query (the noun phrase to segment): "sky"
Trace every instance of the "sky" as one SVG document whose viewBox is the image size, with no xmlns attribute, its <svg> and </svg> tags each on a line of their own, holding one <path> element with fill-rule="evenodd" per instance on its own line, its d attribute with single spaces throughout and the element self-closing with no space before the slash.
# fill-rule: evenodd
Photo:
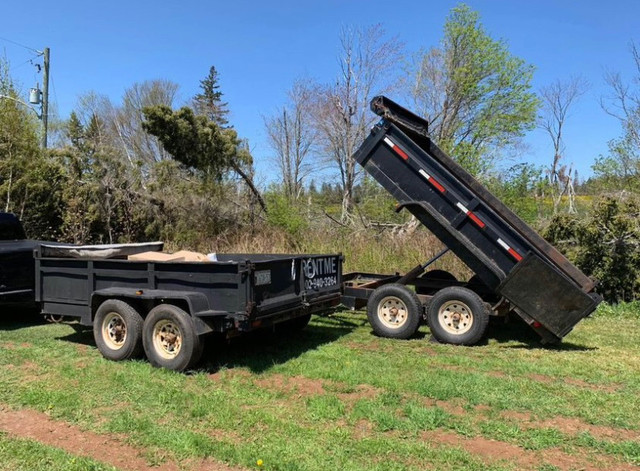
<svg viewBox="0 0 640 471">
<path fill-rule="evenodd" d="M 10 62 L 11 74 L 23 90 L 23 100 L 28 101 L 28 90 L 43 79 L 33 64 L 43 61 L 33 52 L 51 48 L 50 99 L 60 118 L 67 119 L 82 94 L 93 90 L 119 104 L 125 89 L 137 82 L 158 78 L 168 79 L 180 85 L 179 104 L 184 104 L 198 92 L 199 83 L 213 64 L 219 72 L 221 90 L 231 110 L 230 120 L 241 137 L 248 138 L 256 165 L 259 185 L 276 179 L 266 136 L 263 117 L 274 113 L 285 101 L 288 88 L 300 77 L 331 83 L 338 72 L 339 32 L 343 26 L 366 27 L 381 22 L 388 34 L 400 38 L 409 53 L 438 45 L 448 12 L 460 2 L 445 0 L 409 1 L 346 0 L 257 2 L 242 0 L 219 2 L 214 1 L 112 0 L 104 2 L 56 0 L 23 2 L 0 0 L 0 54 Z M 630 81 L 635 70 L 629 48 L 631 40 L 640 43 L 640 2 L 631 0 L 596 1 L 590 0 L 466 0 L 469 6 L 480 13 L 483 25 L 492 38 L 504 40 L 511 53 L 536 67 L 533 84 L 536 90 L 559 79 L 582 76 L 591 84 L 588 92 L 575 104 L 565 126 L 566 162 L 572 162 L 583 178 L 590 175 L 595 158 L 607 152 L 607 141 L 622 135 L 619 123 L 603 111 L 599 101 L 610 94 L 603 77 L 606 72 L 619 72 Z M 519 161 L 548 166 L 552 153 L 549 138 L 539 129 L 526 135 L 526 149 Z"/>
</svg>

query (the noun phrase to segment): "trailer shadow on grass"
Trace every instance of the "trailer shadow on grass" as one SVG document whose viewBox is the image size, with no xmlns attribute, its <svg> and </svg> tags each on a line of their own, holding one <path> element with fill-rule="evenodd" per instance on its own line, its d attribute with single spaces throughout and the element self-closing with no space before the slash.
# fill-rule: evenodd
<svg viewBox="0 0 640 471">
<path fill-rule="evenodd" d="M 492 340 L 500 344 L 509 344 L 501 346 L 502 348 L 513 349 L 542 350 L 567 351 L 588 351 L 597 350 L 597 347 L 577 344 L 564 340 L 557 344 L 542 344 L 540 337 L 532 328 L 519 318 L 514 317 L 506 323 L 502 322 L 492 322 L 489 326 L 486 336 L 482 343 L 485 344 Z M 513 344 L 513 341 L 522 342 L 518 344 Z"/>
<path fill-rule="evenodd" d="M 246 367 L 255 373 L 260 373 L 274 366 L 298 357 L 321 346 L 335 341 L 362 325 L 361 321 L 329 316 L 314 316 L 312 323 L 302 330 L 294 332 L 280 332 L 266 329 L 254 331 L 229 340 L 219 335 L 210 335 L 206 337 L 203 357 L 195 369 L 208 373 L 214 373 L 223 368 Z M 96 347 L 91 327 L 72 323 L 73 332 L 58 338 L 59 340 Z"/>
<path fill-rule="evenodd" d="M 340 318 L 314 316 L 312 323 L 302 330 L 291 332 L 265 331 L 255 331 L 230 340 L 212 337 L 208 338 L 202 360 L 196 369 L 209 373 L 215 373 L 223 368 L 245 367 L 250 369 L 253 373 L 261 373 L 279 364 L 285 363 L 315 349 L 335 341 L 348 334 L 361 325 L 359 321 L 350 321 Z"/>
<path fill-rule="evenodd" d="M 47 322 L 43 316 L 39 312 L 37 308 L 17 308 L 13 309 L 9 308 L 3 308 L 4 311 L 0 317 L 0 330 L 5 331 L 11 331 L 39 325 L 46 324 Z"/>
</svg>

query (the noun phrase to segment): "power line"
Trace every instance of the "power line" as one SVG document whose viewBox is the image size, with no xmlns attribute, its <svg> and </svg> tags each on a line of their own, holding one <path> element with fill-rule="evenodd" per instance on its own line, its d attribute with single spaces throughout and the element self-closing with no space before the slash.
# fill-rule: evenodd
<svg viewBox="0 0 640 471">
<path fill-rule="evenodd" d="M 0 37 L 0 39 L 13 44 L 31 51 L 37 54 L 37 55 L 41 55 L 44 53 L 43 52 L 30 47 L 22 44 L 3 37 Z"/>
</svg>

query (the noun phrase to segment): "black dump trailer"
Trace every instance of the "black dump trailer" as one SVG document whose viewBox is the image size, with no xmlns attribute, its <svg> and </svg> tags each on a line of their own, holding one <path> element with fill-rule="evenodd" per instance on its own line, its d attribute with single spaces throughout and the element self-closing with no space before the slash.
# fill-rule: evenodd
<svg viewBox="0 0 640 471">
<path fill-rule="evenodd" d="M 256 329 L 277 326 L 287 330 L 301 329 L 307 325 L 312 313 L 339 304 L 342 279 L 342 255 L 308 255 L 218 254 L 215 261 L 205 262 L 128 260 L 127 256 L 135 253 L 162 250 L 162 243 L 100 246 L 68 246 L 41 245 L 35 250 L 36 301 L 41 303 L 43 314 L 77 318 L 81 325 L 92 326 L 97 347 L 105 357 L 114 360 L 123 360 L 140 356 L 144 353 L 152 364 L 179 371 L 191 367 L 199 360 L 206 335 L 215 333 L 224 334 L 228 337 Z"/>
<path fill-rule="evenodd" d="M 423 313 L 436 340 L 458 344 L 474 344 L 483 336 L 490 315 L 503 315 L 514 312 L 539 333 L 544 343 L 554 343 L 566 336 L 580 320 L 594 311 L 602 298 L 593 291 L 597 282 L 585 275 L 439 148 L 430 138 L 426 121 L 385 97 L 375 97 L 371 103 L 372 110 L 382 118 L 355 154 L 354 159 L 398 201 L 397 210 L 407 209 L 476 274 L 467 282 L 458 282 L 451 274 L 439 270 L 423 273 L 436 258 L 415 268 L 405 275 L 388 276 L 359 273 L 345 275 L 344 303 L 353 308 L 361 307 L 367 301 L 369 319 L 378 334 L 393 337 L 406 337 L 415 333 Z M 407 283 L 415 286 L 415 292 L 406 288 Z"/>
</svg>

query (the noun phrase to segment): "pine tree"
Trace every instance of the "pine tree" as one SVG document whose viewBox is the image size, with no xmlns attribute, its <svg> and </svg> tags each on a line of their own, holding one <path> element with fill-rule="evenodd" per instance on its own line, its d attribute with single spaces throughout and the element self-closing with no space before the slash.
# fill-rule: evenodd
<svg viewBox="0 0 640 471">
<path fill-rule="evenodd" d="M 227 127 L 229 121 L 225 118 L 229 114 L 228 103 L 222 101 L 223 94 L 220 90 L 218 74 L 215 66 L 211 66 L 207 77 L 200 81 L 200 87 L 202 91 L 194 97 L 193 107 L 197 114 L 205 116 L 216 124 L 221 127 Z"/>
</svg>

